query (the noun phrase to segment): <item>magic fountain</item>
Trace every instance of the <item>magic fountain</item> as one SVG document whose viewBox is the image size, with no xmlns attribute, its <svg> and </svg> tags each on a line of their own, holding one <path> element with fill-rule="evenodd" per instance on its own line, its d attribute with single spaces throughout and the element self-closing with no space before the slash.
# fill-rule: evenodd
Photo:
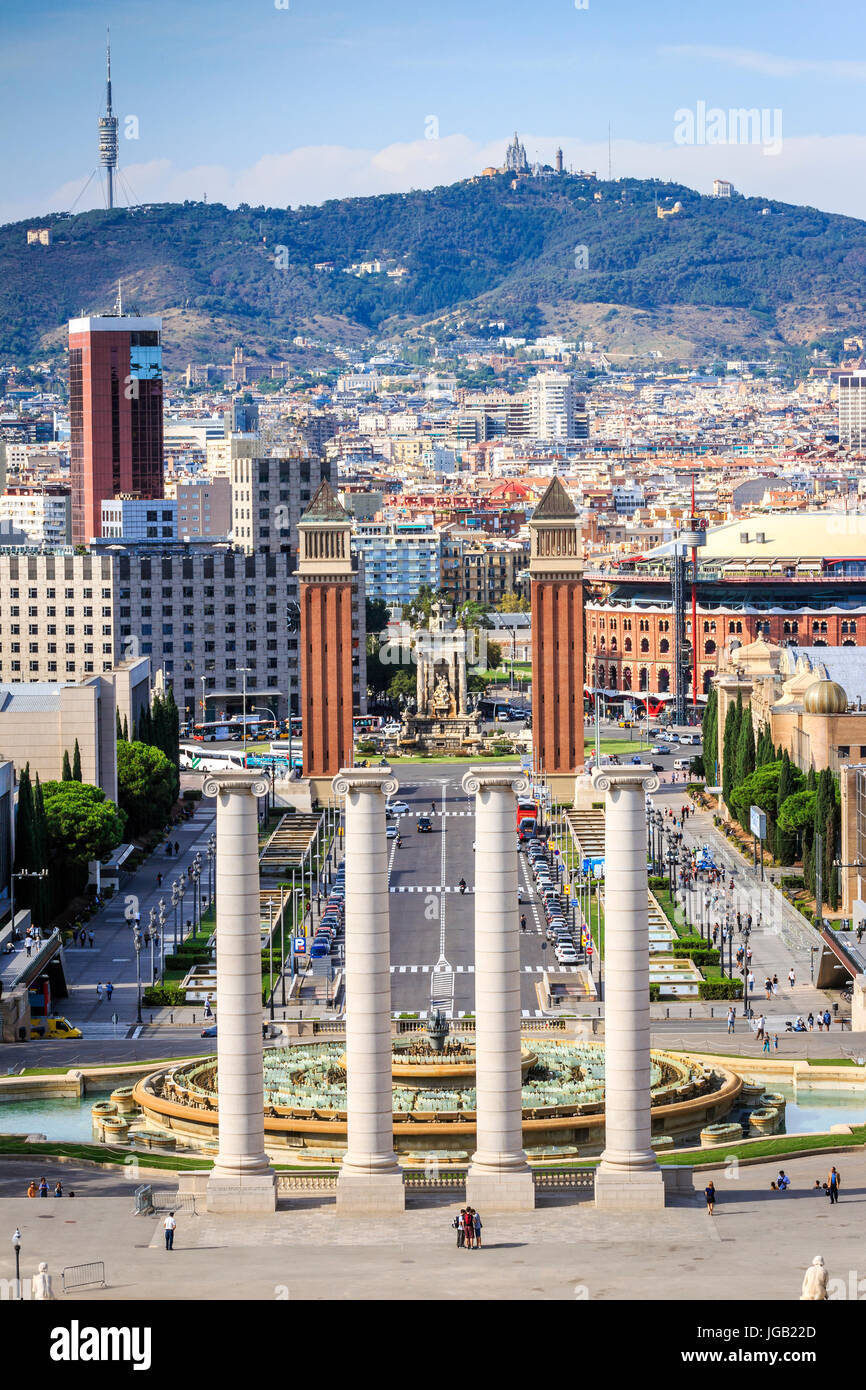
<svg viewBox="0 0 866 1390">
<path fill-rule="evenodd" d="M 464 1162 L 475 1146 L 476 1120 L 475 1055 L 472 1034 L 450 1035 L 442 1017 L 434 1015 L 426 1037 L 421 1031 L 396 1038 L 392 1046 L 392 1077 L 394 1149 L 404 1163 L 423 1161 L 435 1153 L 443 1161 Z M 601 1043 L 557 1040 L 541 1033 L 521 1039 L 523 1142 L 529 1157 L 598 1154 L 604 1145 L 604 1047 Z M 339 1159 L 346 1146 L 346 1056 L 341 1042 L 326 1042 L 266 1050 L 264 1057 L 264 1114 L 266 1150 L 274 1158 L 299 1149 L 298 1157 Z M 134 1098 L 142 1113 L 142 1126 L 155 1144 L 162 1134 L 171 1144 L 203 1151 L 216 1146 L 219 1102 L 216 1058 L 154 1072 L 134 1087 Z M 736 1102 L 743 1084 L 737 1075 L 656 1049 L 651 1055 L 652 1130 L 661 1147 L 724 1118 Z"/>
</svg>

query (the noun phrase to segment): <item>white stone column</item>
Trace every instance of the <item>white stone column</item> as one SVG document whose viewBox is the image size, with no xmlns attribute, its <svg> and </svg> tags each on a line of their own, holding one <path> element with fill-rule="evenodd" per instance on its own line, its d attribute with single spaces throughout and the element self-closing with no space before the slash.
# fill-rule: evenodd
<svg viewBox="0 0 866 1390">
<path fill-rule="evenodd" d="M 516 817 L 516 794 L 528 791 L 528 784 L 518 768 L 472 768 L 462 780 L 463 791 L 476 796 L 475 863 L 475 977 L 477 1130 L 476 1148 L 467 1177 L 467 1202 L 482 1212 L 532 1209 L 535 1204 L 534 1180 L 522 1145 L 521 984 Z"/>
<path fill-rule="evenodd" d="M 334 794 L 345 797 L 345 861 L 346 865 L 345 940 L 347 1097 L 348 1145 L 337 1182 L 337 1210 L 344 1214 L 388 1214 L 404 1210 L 403 1177 L 394 1152 L 393 1127 L 388 850 L 386 835 L 386 798 L 396 793 L 399 784 L 388 769 L 353 769 L 343 769 L 333 783 Z"/>
<path fill-rule="evenodd" d="M 268 794 L 269 782 L 260 775 L 237 770 L 207 775 L 203 794 L 217 797 L 216 838 L 217 968 L 217 1061 L 219 1124 L 219 1152 L 206 1188 L 208 1212 L 244 1212 L 275 1211 L 276 1201 L 276 1178 L 264 1149 L 264 1111 L 261 946 L 259 883 L 257 798 Z"/>
<path fill-rule="evenodd" d="M 628 768 L 606 767 L 593 773 L 594 790 L 605 793 L 604 986 L 605 1022 L 605 1148 L 596 1174 L 595 1203 L 597 1208 L 631 1210 L 664 1207 L 664 1179 L 651 1143 L 649 958 L 645 796 L 660 784 L 649 768 L 641 766 Z"/>
</svg>

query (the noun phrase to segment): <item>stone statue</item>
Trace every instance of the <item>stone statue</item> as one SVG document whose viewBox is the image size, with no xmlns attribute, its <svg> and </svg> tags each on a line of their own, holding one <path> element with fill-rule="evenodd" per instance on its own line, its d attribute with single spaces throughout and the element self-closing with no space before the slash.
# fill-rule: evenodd
<svg viewBox="0 0 866 1390">
<path fill-rule="evenodd" d="M 43 1261 L 39 1264 L 37 1273 L 31 1277 L 31 1300 L 36 1301 L 49 1301 L 54 1300 L 55 1296 L 52 1289 L 52 1282 L 47 1263 Z"/>
<path fill-rule="evenodd" d="M 450 1028 L 449 1022 L 441 1009 L 436 1008 L 428 1019 L 427 1028 L 431 1049 L 436 1053 L 442 1053 Z"/>
<path fill-rule="evenodd" d="M 822 1256 L 818 1255 L 813 1260 L 804 1277 L 800 1301 L 821 1301 L 826 1300 L 828 1296 L 827 1289 L 829 1276 Z"/>
</svg>

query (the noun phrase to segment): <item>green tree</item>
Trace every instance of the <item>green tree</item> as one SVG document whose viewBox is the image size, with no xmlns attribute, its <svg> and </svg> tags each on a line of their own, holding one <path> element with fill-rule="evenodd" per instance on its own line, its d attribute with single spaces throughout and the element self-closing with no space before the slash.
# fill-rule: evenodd
<svg viewBox="0 0 866 1390">
<path fill-rule="evenodd" d="M 382 599 L 366 597 L 365 604 L 366 630 L 368 634 L 379 634 L 388 626 L 390 614 L 388 605 Z"/>
<path fill-rule="evenodd" d="M 125 713 L 123 721 L 123 732 L 122 736 L 124 741 L 129 741 L 129 733 L 128 718 Z"/>
<path fill-rule="evenodd" d="M 387 687 L 387 693 L 390 699 L 397 701 L 402 697 L 411 698 L 416 694 L 417 682 L 414 672 L 408 670 L 404 668 L 400 668 L 393 674 Z"/>
<path fill-rule="evenodd" d="M 736 779 L 736 761 L 740 722 L 742 715 L 741 695 L 738 693 L 737 701 L 730 704 L 726 715 L 723 738 L 723 755 L 722 778 L 723 800 L 730 811 L 732 807 L 731 798 Z"/>
<path fill-rule="evenodd" d="M 428 625 L 433 606 L 438 600 L 439 595 L 427 584 L 421 586 L 413 598 L 402 607 L 402 620 L 415 627 L 423 627 Z"/>
<path fill-rule="evenodd" d="M 783 805 L 791 798 L 794 787 L 794 781 L 790 759 L 787 750 L 783 755 L 781 772 L 777 793 L 775 813 L 775 855 L 781 864 L 790 865 L 795 861 L 797 843 L 796 837 L 779 824 Z"/>
<path fill-rule="evenodd" d="M 716 686 L 712 684 L 702 719 L 702 730 L 703 758 L 707 776 L 715 784 L 718 755 L 717 749 L 718 739 L 718 694 Z"/>
<path fill-rule="evenodd" d="M 64 750 L 62 766 L 61 780 L 65 782 L 72 781 L 73 779 L 68 750 Z"/>
<path fill-rule="evenodd" d="M 501 644 L 494 642 L 488 642 L 486 645 L 486 669 L 489 671 L 497 671 L 501 668 L 503 659 L 503 649 Z"/>
<path fill-rule="evenodd" d="M 755 743 L 751 708 L 747 707 L 742 712 L 739 724 L 736 752 L 736 784 L 743 784 L 755 770 Z M 744 828 L 748 828 L 749 820 L 749 809 L 746 807 L 745 814 Z"/>
<path fill-rule="evenodd" d="M 160 749 L 138 742 L 119 744 L 117 758 L 118 792 L 118 805 L 127 818 L 127 833 L 135 837 L 141 836 L 151 829 L 164 825 L 173 804 L 175 771 L 174 766 Z"/>
<path fill-rule="evenodd" d="M 529 612 L 531 608 L 531 603 L 528 598 L 513 591 L 508 591 L 503 595 L 498 607 L 498 611 L 504 614 L 521 613 Z"/>
<path fill-rule="evenodd" d="M 82 777 L 81 754 L 78 739 L 76 738 L 74 746 L 72 765 L 72 779 L 78 782 L 82 782 Z"/>
<path fill-rule="evenodd" d="M 53 870 L 70 896 L 82 890 L 87 880 L 88 861 L 104 858 L 121 842 L 126 818 L 111 801 L 107 800 L 101 788 L 74 781 L 70 782 L 48 781 L 42 789 L 47 837 L 47 854 Z"/>
<path fill-rule="evenodd" d="M 20 774 L 17 800 L 14 870 L 16 874 L 25 873 L 38 873 L 47 867 L 44 839 L 40 833 L 38 810 L 28 762 Z M 15 898 L 17 908 L 29 908 L 36 924 L 41 927 L 45 924 L 45 904 L 46 898 L 43 881 L 29 878 L 17 879 Z"/>
</svg>

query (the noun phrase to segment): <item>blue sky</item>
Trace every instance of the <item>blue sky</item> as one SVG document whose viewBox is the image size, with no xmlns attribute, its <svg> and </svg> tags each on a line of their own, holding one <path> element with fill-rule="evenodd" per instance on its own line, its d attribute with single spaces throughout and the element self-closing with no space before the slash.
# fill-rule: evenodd
<svg viewBox="0 0 866 1390">
<path fill-rule="evenodd" d="M 801 0 L 729 0 L 723 5 L 681 0 L 592 0 L 583 9 L 570 0 L 435 0 L 410 3 L 382 0 L 267 0 L 164 0 L 110 6 L 93 0 L 4 0 L 0 14 L 0 219 L 5 221 L 72 206 L 96 163 L 96 121 L 103 99 L 104 26 L 111 23 L 115 109 L 121 121 L 121 162 L 135 200 L 198 198 L 282 205 L 449 182 L 503 158 L 505 141 L 517 127 L 531 156 L 549 160 L 560 141 L 570 164 L 606 173 L 608 125 L 613 129 L 613 173 L 671 178 L 708 191 L 714 176 L 730 177 L 742 191 L 866 216 L 866 18 L 855 0 L 829 0 L 821 6 Z M 782 148 L 768 155 L 760 143 L 677 144 L 676 112 L 696 111 L 701 101 L 709 108 L 755 108 L 781 112 Z M 77 207 L 98 203 L 93 184 Z"/>
</svg>

